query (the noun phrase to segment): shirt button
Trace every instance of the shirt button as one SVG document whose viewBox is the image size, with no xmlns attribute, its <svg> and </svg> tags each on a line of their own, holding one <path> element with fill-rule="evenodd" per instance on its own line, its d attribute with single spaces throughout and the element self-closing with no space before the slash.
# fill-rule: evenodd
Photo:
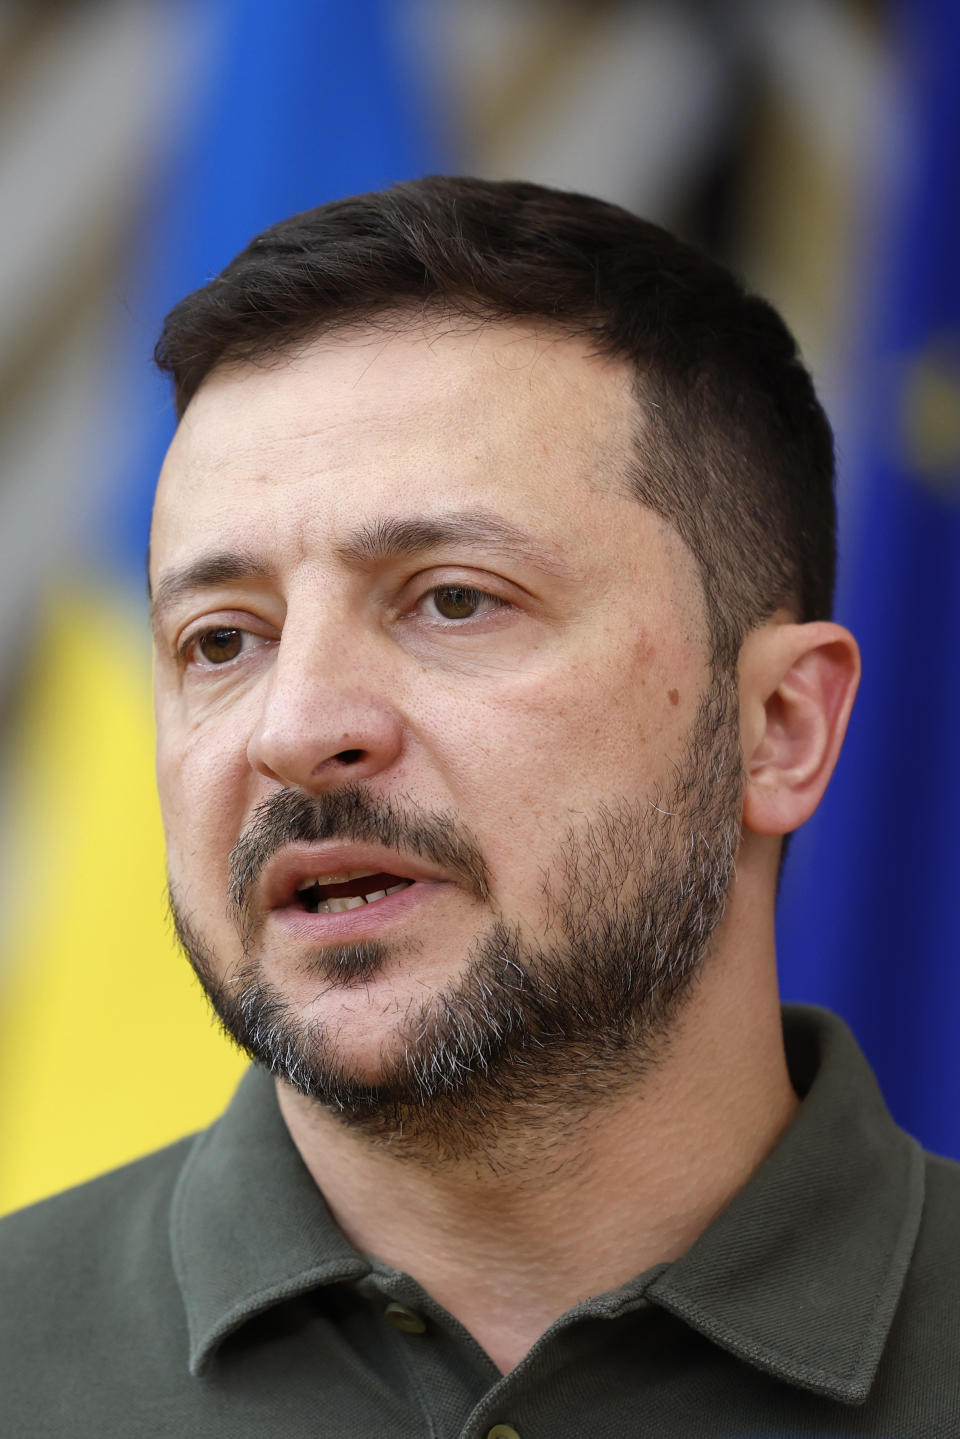
<svg viewBox="0 0 960 1439">
<path fill-rule="evenodd" d="M 395 1302 L 391 1302 L 385 1307 L 384 1318 L 395 1328 L 403 1332 L 411 1334 L 423 1334 L 427 1328 L 426 1322 L 421 1315 L 407 1307 Z"/>
<path fill-rule="evenodd" d="M 511 1426 L 506 1424 L 497 1424 L 487 1432 L 486 1439 L 521 1439 L 516 1430 Z"/>
</svg>

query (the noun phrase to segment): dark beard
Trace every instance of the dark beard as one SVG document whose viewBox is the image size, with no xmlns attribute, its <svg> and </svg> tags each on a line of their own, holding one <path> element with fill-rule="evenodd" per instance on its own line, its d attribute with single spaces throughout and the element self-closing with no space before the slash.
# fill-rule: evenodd
<svg viewBox="0 0 960 1439">
<path fill-rule="evenodd" d="M 547 949 L 529 941 L 501 915 L 478 940 L 465 970 L 451 986 L 402 1018 L 396 1057 L 385 1063 L 379 1082 L 366 1082 L 341 1063 L 323 1023 L 306 1023 L 250 958 L 231 982 L 219 978 L 213 957 L 170 891 L 175 930 L 229 1037 L 270 1071 L 371 1137 L 390 1137 L 394 1152 L 442 1161 L 495 1151 L 507 1132 L 517 1135 L 578 1123 L 599 1100 L 641 1074 L 659 1057 L 685 999 L 690 994 L 724 909 L 740 836 L 742 778 L 734 680 L 718 675 L 701 704 L 670 795 L 655 802 L 601 804 L 591 821 L 571 827 L 543 885 L 551 931 L 561 937 Z M 482 902 L 488 896 L 487 869 L 472 837 L 447 815 L 412 819 L 393 804 L 353 786 L 318 797 L 283 791 L 260 805 L 232 857 L 231 907 L 248 956 L 258 931 L 247 904 L 262 867 L 282 844 L 335 837 L 352 842 L 374 841 L 436 860 Z M 377 941 L 323 949 L 311 959 L 316 971 L 332 984 L 357 984 L 380 970 L 387 948 Z"/>
</svg>

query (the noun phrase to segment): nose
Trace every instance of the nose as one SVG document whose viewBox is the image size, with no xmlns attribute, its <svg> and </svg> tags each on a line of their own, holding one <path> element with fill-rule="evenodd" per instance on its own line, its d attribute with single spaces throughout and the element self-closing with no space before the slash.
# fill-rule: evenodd
<svg viewBox="0 0 960 1439">
<path fill-rule="evenodd" d="M 395 765 L 402 751 L 403 725 L 399 712 L 389 700 L 387 666 L 364 663 L 358 646 L 344 638 L 321 644 L 315 635 L 294 636 L 285 628 L 265 689 L 261 710 L 247 749 L 252 769 L 286 786 L 296 786 L 315 793 L 373 777 Z"/>
</svg>

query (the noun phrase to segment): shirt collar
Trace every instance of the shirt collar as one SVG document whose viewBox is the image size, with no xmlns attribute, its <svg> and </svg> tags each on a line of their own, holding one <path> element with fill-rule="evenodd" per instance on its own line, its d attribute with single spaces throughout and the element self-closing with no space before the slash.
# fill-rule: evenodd
<svg viewBox="0 0 960 1439">
<path fill-rule="evenodd" d="M 906 1276 L 918 1230 L 924 1193 L 924 1160 L 919 1146 L 893 1123 L 866 1061 L 846 1026 L 832 1014 L 811 1008 L 789 1007 L 784 1012 L 786 1048 L 794 1086 L 802 1100 L 796 1118 L 747 1184 L 681 1259 L 656 1275 L 645 1295 L 745 1361 L 816 1393 L 851 1403 L 862 1403 L 868 1395 Z"/>
<path fill-rule="evenodd" d="M 923 1203 L 923 1157 L 917 1145 L 892 1122 L 863 1054 L 842 1022 L 823 1011 L 794 1008 L 785 1010 L 785 1033 L 791 1076 L 802 1103 L 791 1125 L 751 1179 L 681 1259 L 653 1271 L 644 1295 L 747 1363 L 815 1392 L 854 1404 L 866 1399 L 907 1272 Z M 173 1262 L 187 1313 L 191 1373 L 200 1373 L 221 1341 L 255 1315 L 286 1299 L 333 1282 L 359 1279 L 372 1267 L 342 1236 L 285 1128 L 270 1076 L 255 1067 L 247 1073 L 225 1115 L 196 1140 L 179 1178 L 170 1210 Z"/>
<path fill-rule="evenodd" d="M 286 1299 L 332 1282 L 359 1278 L 368 1273 L 371 1265 L 344 1239 L 294 1145 L 279 1110 L 273 1080 L 256 1065 L 247 1071 L 226 1113 L 196 1140 L 181 1171 L 171 1202 L 171 1244 L 174 1268 L 187 1312 L 190 1372 L 199 1375 L 222 1340 L 257 1314 Z"/>
</svg>

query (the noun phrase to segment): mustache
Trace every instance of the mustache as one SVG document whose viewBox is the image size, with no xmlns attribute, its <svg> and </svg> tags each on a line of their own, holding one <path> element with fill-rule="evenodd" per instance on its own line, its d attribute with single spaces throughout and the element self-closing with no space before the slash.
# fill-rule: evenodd
<svg viewBox="0 0 960 1439">
<path fill-rule="evenodd" d="M 351 785 L 322 795 L 311 795 L 299 790 L 279 791 L 259 804 L 230 855 L 229 911 L 243 934 L 249 933 L 253 892 L 263 869 L 275 853 L 292 843 L 315 843 L 332 839 L 354 843 L 373 843 L 432 862 L 463 885 L 479 901 L 489 898 L 489 873 L 476 839 L 454 816 L 444 813 L 414 813 L 390 799 L 370 794 L 360 785 Z"/>
</svg>

